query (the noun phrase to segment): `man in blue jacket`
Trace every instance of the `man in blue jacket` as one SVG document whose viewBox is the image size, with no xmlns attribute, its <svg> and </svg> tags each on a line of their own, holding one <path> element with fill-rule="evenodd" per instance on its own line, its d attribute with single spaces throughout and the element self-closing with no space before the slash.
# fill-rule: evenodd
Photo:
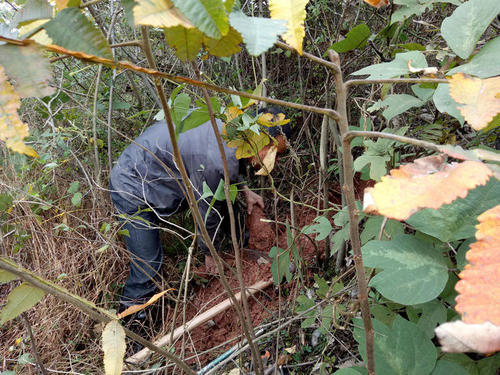
<svg viewBox="0 0 500 375">
<path fill-rule="evenodd" d="M 158 229 L 162 217 L 167 217 L 187 208 L 182 179 L 173 159 L 172 146 L 165 121 L 154 124 L 147 129 L 130 145 L 123 152 L 112 170 L 110 181 L 111 198 L 118 211 L 127 217 L 124 227 L 130 235 L 124 237 L 131 257 L 129 276 L 125 283 L 120 302 L 122 309 L 135 304 L 143 303 L 154 294 L 156 287 L 155 283 L 161 267 L 163 254 Z M 206 219 L 206 228 L 217 250 L 221 239 L 221 222 L 227 217 L 226 213 L 227 209 L 225 201 L 219 201 L 209 210 L 211 198 L 201 199 L 204 182 L 214 193 L 224 175 L 222 160 L 214 133 L 210 121 L 181 134 L 178 139 L 178 143 L 183 162 L 194 190 L 202 217 Z M 239 175 L 240 162 L 235 155 L 236 149 L 224 146 L 231 183 L 243 182 Z M 256 204 L 264 209 L 263 199 L 242 183 L 239 190 L 244 194 L 249 215 Z M 205 255 L 205 264 L 208 271 L 216 271 L 215 263 L 209 252 L 208 246 L 198 237 L 198 245 L 201 253 Z M 274 127 L 271 132 L 273 136 L 279 137 L 279 127 Z M 222 122 L 217 119 L 218 130 L 222 132 Z"/>
</svg>

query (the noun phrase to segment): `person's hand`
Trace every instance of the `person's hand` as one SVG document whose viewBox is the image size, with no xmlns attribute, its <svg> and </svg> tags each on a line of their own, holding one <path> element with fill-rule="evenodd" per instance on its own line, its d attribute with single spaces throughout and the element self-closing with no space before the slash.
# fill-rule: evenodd
<svg viewBox="0 0 500 375">
<path fill-rule="evenodd" d="M 205 265 L 206 273 L 210 274 L 214 274 L 217 275 L 218 273 L 218 271 L 217 266 L 213 257 L 209 255 L 205 255 Z"/>
<path fill-rule="evenodd" d="M 245 186 L 243 190 L 245 195 L 247 206 L 247 211 L 248 215 L 251 215 L 253 211 L 255 205 L 257 205 L 263 209 L 264 209 L 264 202 L 261 196 L 256 193 L 252 191 L 246 186 Z"/>
</svg>

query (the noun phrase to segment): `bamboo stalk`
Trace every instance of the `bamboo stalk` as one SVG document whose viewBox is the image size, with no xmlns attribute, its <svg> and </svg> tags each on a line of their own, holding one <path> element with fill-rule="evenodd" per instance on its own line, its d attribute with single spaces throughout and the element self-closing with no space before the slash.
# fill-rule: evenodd
<svg viewBox="0 0 500 375">
<path fill-rule="evenodd" d="M 186 332 L 188 332 L 201 325 L 220 313 L 228 309 L 232 304 L 230 298 L 227 299 L 196 317 L 191 320 L 184 325 L 176 328 L 173 333 L 169 333 L 155 341 L 154 345 L 160 347 L 170 345 L 178 338 Z M 127 363 L 136 364 L 142 363 L 151 353 L 151 349 L 145 348 L 125 360 Z M 272 279 L 267 280 L 261 280 L 249 287 L 247 289 L 246 293 L 250 296 L 264 289 L 273 283 Z M 237 293 L 235 297 L 238 302 L 241 298 L 241 293 Z"/>
</svg>

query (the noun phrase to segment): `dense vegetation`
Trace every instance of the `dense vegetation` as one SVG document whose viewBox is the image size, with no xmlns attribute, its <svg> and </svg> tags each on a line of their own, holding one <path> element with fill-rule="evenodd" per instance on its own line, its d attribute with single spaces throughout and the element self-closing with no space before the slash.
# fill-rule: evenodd
<svg viewBox="0 0 500 375">
<path fill-rule="evenodd" d="M 264 197 L 272 235 L 268 268 L 274 284 L 256 304 L 266 311 L 265 319 L 243 303 L 229 314 L 234 335 L 202 352 L 193 342 L 209 340 L 210 326 L 185 335 L 171 348 L 150 347 L 156 354 L 139 365 L 127 365 L 127 370 L 142 373 L 181 373 L 200 369 L 242 339 L 248 343 L 237 357 L 212 371 L 309 374 L 495 374 L 500 366 L 500 355 L 484 355 L 500 350 L 494 343 L 500 326 L 498 281 L 500 217 L 500 166 L 498 126 L 500 122 L 500 3 L 496 0 L 396 0 L 384 8 L 385 1 L 311 1 L 131 0 L 55 0 L 19 0 L 0 3 L 0 373 L 122 373 L 125 332 L 115 312 L 127 270 L 128 258 L 121 237 L 127 235 L 109 200 L 108 179 L 113 163 L 130 142 L 157 119 L 166 119 L 172 138 L 216 117 L 227 123 L 224 140 L 233 143 L 240 157 L 249 157 L 274 140 L 266 136 L 264 120 L 253 117 L 256 106 L 277 105 L 291 119 L 292 131 L 288 152 L 273 165 L 264 163 L 262 177 L 247 170 L 246 181 Z M 185 322 L 196 299 L 203 300 L 213 288 L 230 298 L 251 279 L 236 257 L 233 275 L 208 280 L 192 274 L 202 260 L 191 257 L 195 223 L 204 228 L 195 200 L 188 194 L 189 212 L 170 217 L 162 235 L 165 252 L 161 289 L 170 291 L 156 303 L 164 314 L 160 324 L 149 332 L 151 342 Z M 209 197 L 235 203 L 227 179 L 218 192 L 204 191 Z M 458 320 L 462 324 L 477 324 L 470 335 L 464 329 L 445 325 Z M 476 339 L 485 323 L 494 325 L 486 336 Z M 463 344 L 461 348 L 448 348 L 450 335 Z M 190 107 L 195 115 L 184 119 Z"/>
</svg>

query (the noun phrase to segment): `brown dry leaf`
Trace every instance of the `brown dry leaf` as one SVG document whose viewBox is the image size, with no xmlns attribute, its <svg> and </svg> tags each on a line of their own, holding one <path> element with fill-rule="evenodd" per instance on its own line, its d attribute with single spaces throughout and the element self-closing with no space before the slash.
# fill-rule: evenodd
<svg viewBox="0 0 500 375">
<path fill-rule="evenodd" d="M 417 159 L 412 163 L 404 165 L 397 169 L 391 170 L 390 175 L 386 175 L 372 188 L 365 189 L 364 200 L 364 212 L 377 214 L 399 220 L 405 220 L 414 213 L 423 208 L 432 208 L 436 209 L 445 204 L 450 203 L 459 197 L 464 198 L 469 190 L 479 185 L 484 185 L 492 174 L 491 170 L 483 163 L 475 161 L 466 161 L 462 163 L 444 163 L 446 156 L 441 154 Z"/>
<path fill-rule="evenodd" d="M 476 130 L 480 130 L 486 127 L 500 111 L 500 100 L 497 96 L 500 92 L 500 77 L 496 77 L 485 79 L 476 78 L 462 73 L 457 73 L 448 78 L 450 85 L 450 95 L 457 103 L 464 104 L 457 107 L 468 123 Z"/>
<path fill-rule="evenodd" d="M 468 324 L 460 320 L 458 321 L 445 323 L 437 327 L 435 331 L 444 352 L 467 352 L 490 353 L 495 352 L 500 350 L 500 327 L 488 322 L 480 324 Z"/>
<path fill-rule="evenodd" d="M 389 0 L 365 0 L 363 1 L 370 5 L 376 8 L 381 8 L 379 7 L 385 6 L 390 4 Z"/>
<path fill-rule="evenodd" d="M 276 145 L 272 145 L 267 151 L 265 156 L 262 161 L 263 166 L 254 174 L 259 175 L 266 176 L 270 174 L 273 169 L 275 165 L 278 148 Z"/>
<path fill-rule="evenodd" d="M 29 134 L 28 126 L 20 120 L 17 112 L 20 107 L 20 97 L 14 90 L 12 86 L 8 81 L 3 66 L 0 65 L 0 140 L 5 142 L 8 148 L 16 152 L 23 153 L 29 156 L 38 157 L 38 155 L 31 147 L 24 144 L 23 141 Z"/>
<path fill-rule="evenodd" d="M 500 327 L 500 205 L 499 205 L 481 214 L 478 218 L 476 237 L 477 241 L 469 246 L 470 250 L 465 255 L 469 263 L 459 275 L 461 280 L 456 284 L 455 288 L 459 294 L 456 299 L 457 303 L 455 309 L 462 315 L 462 319 L 465 323 L 478 324 L 489 321 Z"/>
<path fill-rule="evenodd" d="M 117 314 L 118 318 L 123 318 L 127 316 L 135 313 L 149 306 L 155 302 L 169 291 L 174 290 L 171 288 L 169 289 L 156 294 L 149 299 L 145 304 L 131 306 L 119 314 Z"/>
</svg>

